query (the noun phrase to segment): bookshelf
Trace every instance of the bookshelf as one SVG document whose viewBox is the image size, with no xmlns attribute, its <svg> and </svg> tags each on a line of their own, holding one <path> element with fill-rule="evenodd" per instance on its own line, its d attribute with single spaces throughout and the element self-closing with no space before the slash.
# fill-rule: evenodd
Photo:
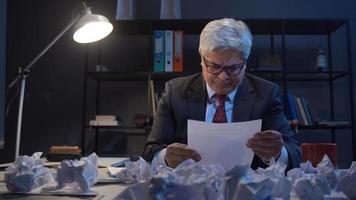
<svg viewBox="0 0 356 200">
<path fill-rule="evenodd" d="M 248 24 L 253 35 L 267 35 L 271 41 L 271 51 L 274 52 L 273 40 L 277 34 L 281 39 L 281 59 L 282 69 L 278 71 L 261 70 L 250 70 L 249 73 L 277 82 L 284 87 L 282 93 L 287 94 L 287 83 L 292 82 L 325 82 L 329 91 L 329 97 L 330 105 L 326 105 L 330 111 L 330 120 L 336 120 L 335 115 L 334 95 L 335 91 L 334 82 L 343 79 L 347 80 L 345 85 L 348 89 L 349 97 L 347 97 L 349 103 L 350 111 L 349 119 L 350 125 L 338 126 L 324 126 L 318 125 L 302 126 L 298 126 L 298 130 L 323 130 L 330 131 L 332 136 L 332 142 L 335 142 L 335 130 L 347 130 L 351 131 L 353 154 L 354 161 L 356 158 L 355 117 L 354 109 L 353 86 L 350 39 L 350 33 L 348 20 L 339 19 L 335 20 L 302 19 L 241 19 Z M 307 70 L 296 70 L 287 68 L 286 51 L 287 47 L 286 40 L 286 35 L 296 35 L 301 36 L 308 35 L 326 37 L 329 63 L 332 63 L 332 49 L 331 42 L 332 34 L 339 29 L 344 29 L 343 33 L 346 39 L 346 66 L 342 69 L 333 69 L 333 65 L 331 64 L 327 72 Z M 185 35 L 198 35 L 204 27 L 211 19 L 188 19 L 172 20 L 141 19 L 137 20 L 121 20 L 114 22 L 114 34 L 119 35 L 145 35 L 150 36 L 149 43 L 149 54 L 150 56 L 153 50 L 153 40 L 152 36 L 154 30 L 182 30 Z M 137 72 L 114 71 L 106 72 L 102 72 L 88 71 L 88 64 L 86 63 L 85 79 L 89 78 L 96 81 L 97 85 L 97 94 L 100 94 L 100 86 L 102 82 L 122 81 L 143 82 L 147 82 L 147 94 L 149 94 L 150 80 L 164 82 L 173 78 L 188 75 L 195 73 L 188 70 L 185 72 L 152 72 L 153 59 L 151 55 L 144 70 Z M 86 112 L 86 95 L 87 85 L 85 80 L 84 88 L 83 111 Z M 85 141 L 85 135 L 86 125 L 88 121 L 83 114 L 83 130 L 82 137 Z M 147 113 L 151 113 L 150 106 L 150 97 L 147 97 L 148 107 Z M 190 66 L 184 65 L 184 69 L 190 69 Z M 97 95 L 97 103 L 101 95 Z M 248 70 L 251 69 L 255 66 L 249 66 Z M 96 113 L 99 109 L 97 105 Z M 84 140 L 82 144 L 84 147 Z"/>
</svg>

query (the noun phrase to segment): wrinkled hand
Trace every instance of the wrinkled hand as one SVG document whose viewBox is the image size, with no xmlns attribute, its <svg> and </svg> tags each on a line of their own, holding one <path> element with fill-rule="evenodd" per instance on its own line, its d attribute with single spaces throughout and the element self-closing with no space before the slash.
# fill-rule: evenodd
<svg viewBox="0 0 356 200">
<path fill-rule="evenodd" d="M 249 139 L 247 143 L 247 147 L 251 148 L 256 155 L 259 156 L 260 159 L 265 162 L 269 162 L 272 157 L 276 158 L 276 160 L 279 156 L 281 152 L 284 143 L 283 140 L 281 133 L 277 131 L 271 130 L 268 130 L 256 133 L 253 137 Z"/>
<path fill-rule="evenodd" d="M 174 168 L 184 161 L 188 159 L 192 159 L 198 162 L 199 161 L 201 160 L 201 156 L 194 150 L 190 148 L 185 144 L 178 143 L 174 143 L 169 145 L 168 145 L 166 149 L 165 160 L 169 167 Z"/>
</svg>

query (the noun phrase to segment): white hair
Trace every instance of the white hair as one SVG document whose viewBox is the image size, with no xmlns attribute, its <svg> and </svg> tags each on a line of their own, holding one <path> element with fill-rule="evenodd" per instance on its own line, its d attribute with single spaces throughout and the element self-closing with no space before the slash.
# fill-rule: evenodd
<svg viewBox="0 0 356 200">
<path fill-rule="evenodd" d="M 223 19 L 215 20 L 208 23 L 202 31 L 200 36 L 199 51 L 201 55 L 205 55 L 209 52 L 216 50 L 228 49 L 232 49 L 242 53 L 243 58 L 246 60 L 248 59 L 252 45 L 252 36 L 250 31 L 247 25 L 243 21 L 237 20 L 230 18 L 225 18 Z"/>
</svg>

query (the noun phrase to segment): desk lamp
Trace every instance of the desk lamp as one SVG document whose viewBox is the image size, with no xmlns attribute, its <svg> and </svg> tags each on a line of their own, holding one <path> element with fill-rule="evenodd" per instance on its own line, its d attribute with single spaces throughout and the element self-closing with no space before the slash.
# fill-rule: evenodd
<svg viewBox="0 0 356 200">
<path fill-rule="evenodd" d="M 80 4 L 81 8 L 81 12 L 50 42 L 25 68 L 20 67 L 18 76 L 9 84 L 8 89 L 12 88 L 15 84 L 21 80 L 20 95 L 18 110 L 17 132 L 16 139 L 15 156 L 15 160 L 19 155 L 20 142 L 21 134 L 22 118 L 24 98 L 26 78 L 28 75 L 32 66 L 60 39 L 70 28 L 74 26 L 74 33 L 73 38 L 76 42 L 81 43 L 88 43 L 95 42 L 104 38 L 112 32 L 113 26 L 105 16 L 92 14 L 90 8 L 86 6 L 85 2 L 82 0 Z"/>
</svg>

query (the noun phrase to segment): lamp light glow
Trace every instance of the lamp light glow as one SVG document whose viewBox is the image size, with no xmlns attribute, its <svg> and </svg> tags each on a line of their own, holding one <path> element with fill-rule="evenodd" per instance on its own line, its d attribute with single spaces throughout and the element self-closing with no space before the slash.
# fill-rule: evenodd
<svg viewBox="0 0 356 200">
<path fill-rule="evenodd" d="M 107 18 L 101 15 L 93 15 L 88 7 L 85 11 L 86 12 L 84 16 L 77 22 L 74 28 L 75 32 L 73 35 L 73 38 L 76 42 L 81 43 L 89 43 L 94 42 L 100 40 L 104 38 L 112 32 L 113 28 L 112 24 L 111 24 Z"/>
<path fill-rule="evenodd" d="M 100 40 L 110 34 L 113 29 L 113 27 L 110 23 L 104 22 L 90 22 L 92 23 L 88 23 L 74 33 L 73 38 L 76 42 L 81 43 L 89 43 L 94 42 Z"/>
</svg>

